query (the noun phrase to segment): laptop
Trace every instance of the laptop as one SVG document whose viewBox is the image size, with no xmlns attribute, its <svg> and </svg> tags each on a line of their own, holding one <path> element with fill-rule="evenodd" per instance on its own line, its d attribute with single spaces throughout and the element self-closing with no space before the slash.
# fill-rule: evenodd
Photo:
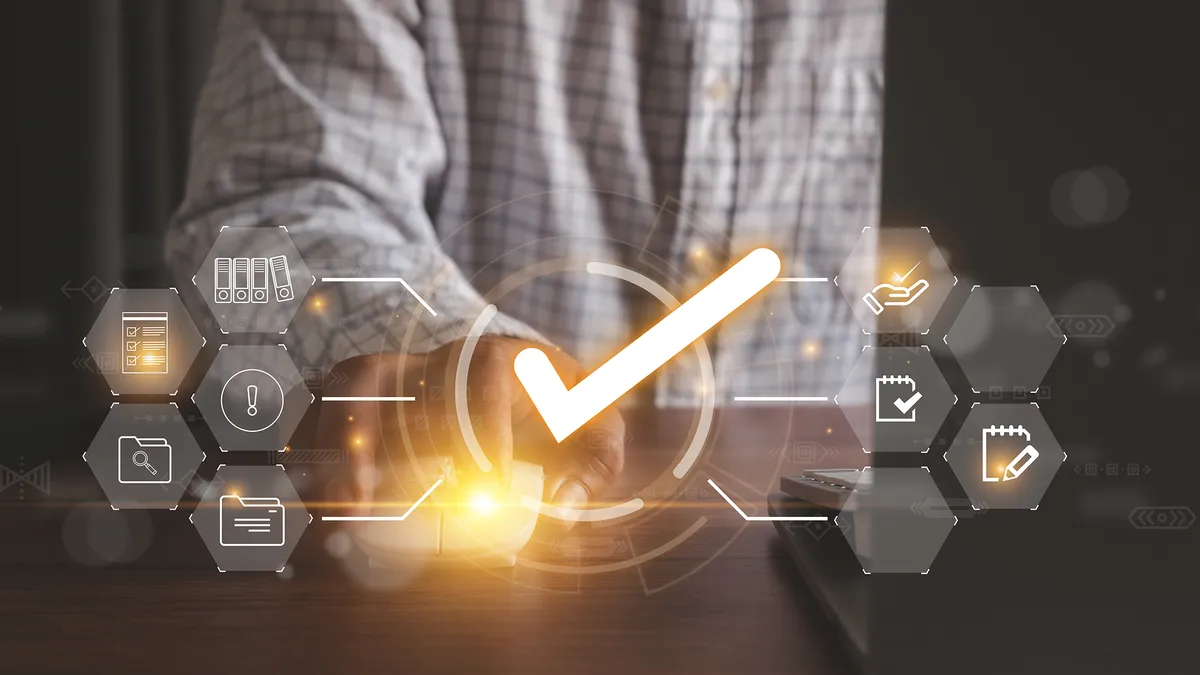
<svg viewBox="0 0 1200 675">
<path fill-rule="evenodd" d="M 806 471 L 800 475 L 781 477 L 780 491 L 769 495 L 768 505 L 770 515 L 777 516 L 822 514 L 831 516 L 828 522 L 773 521 L 787 551 L 816 600 L 828 617 L 844 647 L 862 671 L 866 669 L 868 613 L 866 579 L 862 566 L 833 517 L 838 515 L 854 487 L 869 488 L 873 473 L 856 469 L 823 469 Z"/>
</svg>

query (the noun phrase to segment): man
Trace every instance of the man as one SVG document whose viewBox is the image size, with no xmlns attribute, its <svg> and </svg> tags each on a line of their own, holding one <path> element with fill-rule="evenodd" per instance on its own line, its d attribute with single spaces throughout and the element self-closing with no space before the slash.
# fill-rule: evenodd
<svg viewBox="0 0 1200 675">
<path fill-rule="evenodd" d="M 302 363 L 337 367 L 344 392 L 429 392 L 422 402 L 453 398 L 455 365 L 466 335 L 489 301 L 499 307 L 470 363 L 471 416 L 482 446 L 504 472 L 516 448 L 546 464 L 554 503 L 579 508 L 598 498 L 621 470 L 623 426 L 619 412 L 610 408 L 557 448 L 513 375 L 513 358 L 525 345 L 555 345 L 556 370 L 572 385 L 665 311 L 660 300 L 625 282 L 584 272 L 587 261 L 611 262 L 641 272 L 685 298 L 755 246 L 769 246 L 782 257 L 784 276 L 833 278 L 878 209 L 883 0 L 228 0 L 209 81 L 198 109 L 187 198 L 169 235 L 170 258 L 181 276 L 191 277 L 222 226 L 285 225 L 309 266 L 329 276 L 398 276 L 411 281 L 436 317 L 401 286 L 371 283 L 319 288 L 323 311 L 301 311 L 289 329 L 292 356 Z M 741 394 L 836 393 L 862 343 L 852 314 L 832 284 L 776 285 L 709 335 L 719 403 Z M 411 415 L 372 405 L 322 411 L 322 433 L 359 454 L 352 497 L 366 505 L 375 484 L 374 464 L 397 425 L 411 441 Z M 657 406 L 695 405 L 703 390 L 696 359 L 679 358 L 639 393 Z M 440 434 L 426 421 L 422 434 L 434 448 L 463 444 L 456 426 Z"/>
</svg>

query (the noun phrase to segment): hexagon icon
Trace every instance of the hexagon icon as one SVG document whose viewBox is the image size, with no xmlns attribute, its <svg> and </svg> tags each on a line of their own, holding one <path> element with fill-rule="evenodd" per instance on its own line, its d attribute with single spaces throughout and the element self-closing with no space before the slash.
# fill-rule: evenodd
<svg viewBox="0 0 1200 675">
<path fill-rule="evenodd" d="M 844 386 L 835 399 L 867 452 L 927 452 L 937 432 L 957 400 L 926 347 L 867 347 L 861 354 Z M 861 393 L 866 388 L 869 400 L 861 401 Z"/>
<path fill-rule="evenodd" d="M 1003 509 L 1035 509 L 1066 457 L 1037 406 L 1033 403 L 977 404 L 970 411 L 959 433 L 944 456 L 976 508 Z"/>
<path fill-rule="evenodd" d="M 175 393 L 205 341 L 188 314 L 176 289 L 127 289 L 113 288 L 84 342 L 112 391 L 118 394 L 147 394 L 170 395 Z"/>
<path fill-rule="evenodd" d="M 294 432 L 309 405 L 315 400 L 283 346 L 236 346 L 222 345 L 211 367 L 192 398 L 208 423 L 223 451 L 281 451 Z"/>
<path fill-rule="evenodd" d="M 926 228 L 866 228 L 835 280 L 836 283 L 866 333 L 922 333 L 926 332 L 957 281 Z"/>
<path fill-rule="evenodd" d="M 1008 390 L 1017 389 L 1036 390 L 1054 358 L 1065 341 L 1065 337 L 1036 287 L 983 287 L 975 286 L 945 338 L 945 342 L 961 365 L 973 389 L 979 391 L 996 388 Z"/>
<path fill-rule="evenodd" d="M 114 403 L 83 457 L 115 509 L 174 509 L 205 457 L 175 403 L 155 404 Z"/>
<path fill-rule="evenodd" d="M 264 466 L 237 466 L 221 465 L 197 507 L 190 517 L 221 571 L 279 571 L 283 568 L 312 518 L 297 493 L 282 465 Z"/>
<path fill-rule="evenodd" d="M 927 469 L 922 467 L 883 468 L 869 467 L 864 470 L 835 520 L 867 573 L 928 573 L 933 561 L 957 519 L 949 509 Z"/>
<path fill-rule="evenodd" d="M 223 333 L 282 333 L 286 330 L 315 280 L 299 253 L 285 227 L 236 227 L 224 226 L 193 280 Z"/>
</svg>

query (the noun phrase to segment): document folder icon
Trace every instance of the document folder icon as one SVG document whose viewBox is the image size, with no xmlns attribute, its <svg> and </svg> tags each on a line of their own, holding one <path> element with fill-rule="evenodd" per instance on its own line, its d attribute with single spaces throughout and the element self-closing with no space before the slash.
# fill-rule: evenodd
<svg viewBox="0 0 1200 675">
<path fill-rule="evenodd" d="M 123 484 L 167 484 L 172 482 L 172 447 L 165 438 L 147 438 L 127 435 L 119 437 L 117 447 L 118 481 Z"/>
<path fill-rule="evenodd" d="M 250 298 L 251 272 L 249 258 L 234 258 L 232 279 L 233 283 L 233 302 L 239 304 L 250 303 Z"/>
<path fill-rule="evenodd" d="M 234 495 L 222 495 L 219 505 L 220 545 L 226 547 L 274 547 L 283 546 L 285 541 L 285 507 L 277 497 L 241 497 Z"/>
<path fill-rule="evenodd" d="M 232 258 L 226 257 L 219 257 L 215 259 L 214 270 L 214 299 L 216 303 L 227 304 L 233 302 L 232 290 L 233 284 L 233 262 Z"/>
<path fill-rule="evenodd" d="M 256 304 L 268 303 L 268 259 L 257 257 L 250 259 L 250 283 L 251 289 L 250 302 Z"/>
<path fill-rule="evenodd" d="M 282 255 L 270 257 L 270 262 L 272 273 L 272 278 L 276 293 L 276 300 L 279 302 L 285 302 L 294 299 L 294 292 L 290 275 L 290 269 L 286 256 Z"/>
</svg>

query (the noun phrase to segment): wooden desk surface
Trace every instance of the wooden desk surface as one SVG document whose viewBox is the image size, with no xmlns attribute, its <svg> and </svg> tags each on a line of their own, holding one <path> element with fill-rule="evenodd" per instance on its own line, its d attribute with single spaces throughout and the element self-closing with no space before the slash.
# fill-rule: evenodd
<svg viewBox="0 0 1200 675">
<path fill-rule="evenodd" d="M 850 665 L 782 550 L 770 523 L 747 523 L 701 486 L 710 477 L 765 514 L 765 494 L 780 472 L 854 459 L 833 447 L 854 448 L 845 428 L 829 433 L 830 410 L 797 417 L 768 411 L 748 411 L 721 423 L 712 448 L 685 489 L 687 507 L 669 509 L 619 531 L 583 525 L 565 539 L 547 539 L 527 551 L 529 561 L 585 567 L 628 559 L 673 538 L 702 518 L 705 524 L 682 543 L 649 562 L 612 572 L 582 575 L 540 571 L 524 564 L 502 571 L 429 565 L 409 571 L 373 571 L 391 587 L 362 582 L 366 567 L 341 563 L 328 553 L 335 527 L 318 520 L 306 531 L 286 573 L 218 573 L 188 518 L 188 504 L 173 512 L 112 512 L 102 504 L 87 506 L 29 501 L 0 503 L 0 650 L 4 673 L 356 673 L 431 672 L 610 673 L 616 672 L 749 673 L 849 673 Z M 58 470 L 54 493 L 95 500 L 98 494 L 88 475 L 67 465 Z M 815 454 L 780 452 L 788 438 L 826 449 Z M 634 462 L 628 483 L 633 486 L 654 462 Z M 99 550 L 127 562 L 90 567 Z M 634 428 L 635 439 L 662 439 Z"/>
</svg>

